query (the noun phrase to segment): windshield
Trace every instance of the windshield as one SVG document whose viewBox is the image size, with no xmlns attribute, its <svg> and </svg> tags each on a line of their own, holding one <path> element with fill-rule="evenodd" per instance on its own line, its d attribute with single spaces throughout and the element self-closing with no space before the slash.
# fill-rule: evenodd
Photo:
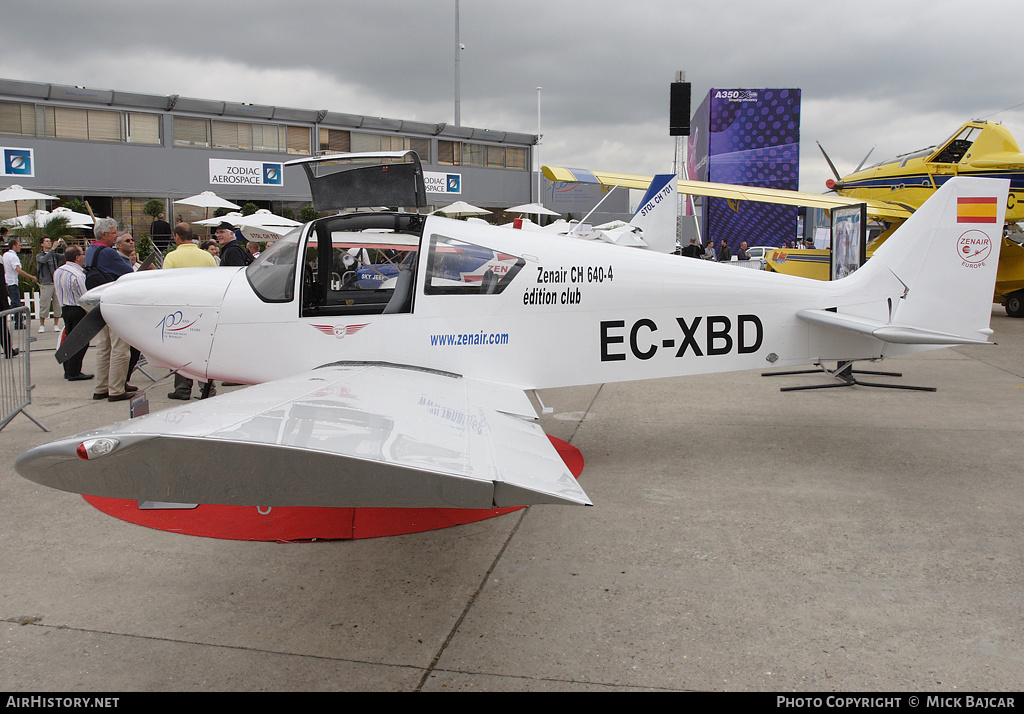
<svg viewBox="0 0 1024 714">
<path fill-rule="evenodd" d="M 269 246 L 246 270 L 247 279 L 257 295 L 266 302 L 290 302 L 294 297 L 295 271 L 297 251 L 302 229 L 296 228 Z"/>
</svg>

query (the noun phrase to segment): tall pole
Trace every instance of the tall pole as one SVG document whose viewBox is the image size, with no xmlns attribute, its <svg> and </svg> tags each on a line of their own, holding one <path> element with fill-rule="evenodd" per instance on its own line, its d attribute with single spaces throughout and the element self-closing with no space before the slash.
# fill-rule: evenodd
<svg viewBox="0 0 1024 714">
<path fill-rule="evenodd" d="M 685 166 L 685 142 L 688 137 L 681 135 L 676 135 L 675 138 L 676 143 L 675 147 L 674 170 L 678 179 L 684 178 L 689 179 L 689 176 L 684 176 Z M 677 242 L 679 246 L 683 246 L 683 225 L 685 213 L 683 203 L 677 195 Z M 685 82 L 685 71 L 676 72 L 675 82 Z"/>
<path fill-rule="evenodd" d="M 541 165 L 539 151 L 539 147 L 541 140 L 541 93 L 542 87 L 537 87 L 537 143 L 535 147 L 534 154 L 536 159 L 537 179 L 537 202 L 542 205 L 541 182 Z"/>
<path fill-rule="evenodd" d="M 459 0 L 456 0 L 455 5 L 455 97 L 454 122 L 456 127 L 461 126 L 460 97 L 460 54 L 461 50 L 459 20 Z"/>
</svg>

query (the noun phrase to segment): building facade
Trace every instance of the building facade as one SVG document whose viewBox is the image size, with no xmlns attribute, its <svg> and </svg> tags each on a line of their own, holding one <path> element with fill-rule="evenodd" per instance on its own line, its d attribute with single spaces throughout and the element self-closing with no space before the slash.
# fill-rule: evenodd
<svg viewBox="0 0 1024 714">
<path fill-rule="evenodd" d="M 249 202 L 275 211 L 309 205 L 311 198 L 303 168 L 283 166 L 287 161 L 306 156 L 340 152 L 414 150 L 419 153 L 427 183 L 427 200 L 433 209 L 460 200 L 494 210 L 536 200 L 532 169 L 534 135 L 348 114 L 325 110 L 299 109 L 160 95 L 153 95 L 0 79 L 0 147 L 6 159 L 0 171 L 0 189 L 15 184 L 44 193 L 86 200 L 97 216 L 112 216 L 139 230 L 147 230 L 150 220 L 141 207 L 154 197 L 168 205 L 168 221 L 205 218 L 205 211 L 172 202 L 207 190 L 240 205 Z M 14 205 L 0 202 L 0 219 L 14 216 Z"/>
</svg>

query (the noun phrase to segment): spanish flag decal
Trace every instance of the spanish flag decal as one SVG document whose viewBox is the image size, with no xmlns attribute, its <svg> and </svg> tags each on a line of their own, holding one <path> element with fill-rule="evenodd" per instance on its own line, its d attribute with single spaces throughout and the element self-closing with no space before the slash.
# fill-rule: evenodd
<svg viewBox="0 0 1024 714">
<path fill-rule="evenodd" d="M 958 197 L 957 202 L 957 223 L 997 223 L 997 199 L 993 197 Z"/>
</svg>

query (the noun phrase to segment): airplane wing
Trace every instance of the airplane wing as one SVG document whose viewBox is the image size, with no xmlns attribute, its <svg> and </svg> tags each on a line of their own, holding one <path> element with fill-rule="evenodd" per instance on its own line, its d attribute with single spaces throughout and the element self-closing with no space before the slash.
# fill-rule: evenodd
<svg viewBox="0 0 1024 714">
<path fill-rule="evenodd" d="M 816 194 L 785 190 L 686 180 L 678 180 L 678 193 L 736 200 L 744 200 L 827 209 L 866 203 L 869 217 L 887 220 L 902 220 L 911 216 L 911 210 L 902 205 L 870 199 L 859 199 L 830 194 Z M 614 172 L 594 172 L 583 169 L 543 166 L 542 171 L 549 180 L 572 183 L 595 183 L 612 188 L 621 182 L 622 187 L 644 190 L 650 185 L 652 177 Z"/>
<path fill-rule="evenodd" d="M 592 505 L 536 421 L 536 412 L 523 390 L 455 375 L 388 365 L 343 362 L 131 420 L 32 449 L 21 456 L 14 466 L 21 475 L 46 486 L 91 495 L 142 500 L 236 505 L 297 506 L 490 508 L 545 503 Z"/>
</svg>

